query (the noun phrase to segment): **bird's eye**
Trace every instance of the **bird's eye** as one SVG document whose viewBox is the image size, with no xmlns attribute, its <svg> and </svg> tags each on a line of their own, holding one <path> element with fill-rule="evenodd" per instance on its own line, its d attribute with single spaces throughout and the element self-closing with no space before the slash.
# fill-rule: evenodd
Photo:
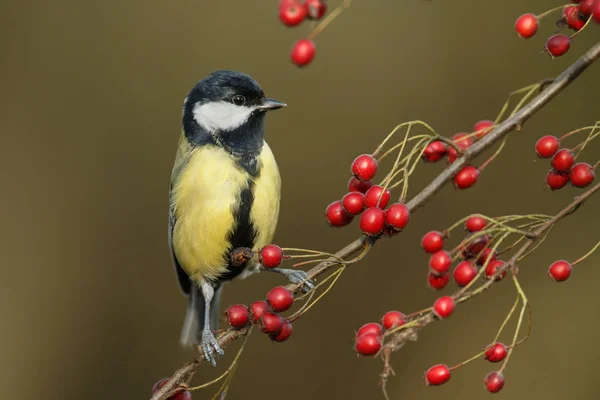
<svg viewBox="0 0 600 400">
<path fill-rule="evenodd" d="M 245 104 L 246 100 L 244 96 L 240 95 L 234 95 L 231 102 L 237 106 L 241 106 Z"/>
</svg>

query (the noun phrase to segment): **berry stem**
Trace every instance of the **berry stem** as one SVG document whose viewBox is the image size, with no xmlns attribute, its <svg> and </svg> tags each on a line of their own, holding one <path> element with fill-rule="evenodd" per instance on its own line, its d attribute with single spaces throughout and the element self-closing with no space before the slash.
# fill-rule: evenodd
<svg viewBox="0 0 600 400">
<path fill-rule="evenodd" d="M 502 142 L 501 144 L 492 156 L 485 161 L 478 169 L 480 170 L 478 171 L 483 171 L 486 166 L 494 160 L 503 149 L 507 141 L 507 138 L 505 138 Z"/>
<path fill-rule="evenodd" d="M 542 83 L 538 82 L 538 83 L 531 85 L 530 89 L 527 92 L 521 99 L 517 104 L 509 116 L 509 118 L 511 117 L 523 107 L 523 106 L 535 93 L 537 91 L 541 88 L 542 84 Z"/>
<path fill-rule="evenodd" d="M 419 125 L 423 126 L 433 134 L 437 138 L 442 138 L 432 127 L 425 122 L 420 120 L 413 120 L 415 121 L 410 121 L 399 124 L 395 126 L 393 130 L 389 133 L 372 154 L 374 158 L 382 149 L 385 145 L 397 131 L 406 126 Z"/>
<path fill-rule="evenodd" d="M 587 20 L 584 25 L 583 27 L 582 27 L 571 35 L 568 37 L 572 40 L 573 39 L 583 31 L 589 24 L 592 20 L 593 19 L 591 15 L 589 15 L 588 17 L 587 15 Z"/>
<path fill-rule="evenodd" d="M 464 295 L 481 277 L 484 273 L 487 266 L 491 260 L 491 258 L 487 258 L 484 263 L 481 267 L 474 279 L 456 293 L 455 297 L 458 298 L 457 303 L 465 301 L 471 297 L 477 294 L 481 291 L 485 290 L 485 285 L 477 289 L 466 296 L 462 300 L 460 297 Z M 500 244 L 509 236 L 509 232 L 502 235 L 492 247 L 492 251 L 496 251 Z M 491 282 L 504 271 L 504 268 L 498 268 L 495 275 L 489 278 Z"/>
<path fill-rule="evenodd" d="M 572 151 L 577 152 L 576 156 L 577 156 L 582 152 L 586 145 L 600 135 L 600 131 L 596 132 L 594 132 L 597 126 L 589 133 L 589 134 L 585 141 L 582 142 L 573 148 Z"/>
<path fill-rule="evenodd" d="M 338 16 L 346 9 L 350 7 L 351 3 L 351 0 L 344 0 L 342 4 L 337 7 L 322 21 L 318 24 L 308 36 L 308 40 L 313 40 Z"/>
<path fill-rule="evenodd" d="M 551 225 L 544 233 L 541 239 L 537 240 L 537 241 L 534 246 L 519 257 L 516 261 L 520 261 L 526 258 L 527 257 L 539 248 L 545 241 L 548 237 L 552 231 L 555 225 Z"/>
<path fill-rule="evenodd" d="M 493 343 L 499 342 L 498 341 L 498 340 L 505 327 L 510 319 L 514 313 L 518 305 L 520 300 L 520 296 L 518 294 L 516 298 L 516 299 L 511 309 L 505 318 L 498 331 L 495 337 L 494 338 Z"/>
<path fill-rule="evenodd" d="M 521 310 L 513 338 L 512 346 L 516 345 L 518 340 L 518 336 L 524 316 L 524 314 L 528 304 L 528 300 L 520 285 L 516 275 L 512 274 L 512 278 L 519 295 L 522 301 L 522 306 Z M 506 367 L 509 360 L 513 352 L 511 350 L 507 355 L 499 371 L 501 374 Z"/>
<path fill-rule="evenodd" d="M 234 359 L 229 366 L 226 371 L 225 371 L 218 377 L 210 381 L 198 386 L 193 387 L 189 387 L 185 390 L 189 391 L 193 391 L 205 388 L 210 386 L 220 381 L 230 374 L 234 370 L 239 359 L 245 347 L 248 337 L 252 330 L 252 327 L 250 327 L 247 334 L 244 337 L 241 345 Z"/>
<path fill-rule="evenodd" d="M 600 240 L 590 251 L 575 261 L 570 264 L 573 266 L 574 266 L 584 260 L 596 251 L 600 246 Z"/>
<path fill-rule="evenodd" d="M 598 121 L 592 126 L 588 126 L 576 129 L 565 134 L 558 139 L 559 142 L 561 142 L 565 139 L 575 134 L 585 130 L 592 130 L 592 132 L 597 128 L 600 121 Z"/>
<path fill-rule="evenodd" d="M 294 315 L 294 316 L 289 318 L 289 321 L 292 323 L 299 318 L 311 308 L 330 291 L 340 277 L 344 270 L 345 270 L 346 266 L 341 266 L 337 271 L 333 272 L 330 276 L 334 276 L 334 277 L 330 285 L 313 301 L 306 306 L 303 310 L 301 314 Z"/>
<path fill-rule="evenodd" d="M 485 353 L 485 351 L 483 351 L 466 360 L 454 366 L 449 368 L 450 371 L 453 371 L 473 361 L 480 359 Z"/>
<path fill-rule="evenodd" d="M 564 8 L 569 6 L 571 4 L 565 4 L 567 5 L 562 5 L 558 7 L 553 8 L 544 12 L 541 14 L 537 15 L 538 20 L 539 20 L 556 11 L 564 9 Z"/>
<path fill-rule="evenodd" d="M 508 109 L 510 102 L 513 97 L 522 93 L 530 90 L 534 87 L 541 87 L 547 83 L 547 80 L 543 80 L 545 81 L 538 82 L 516 90 L 510 93 L 494 122 L 496 126 L 496 124 L 500 124 L 499 123 L 504 115 Z"/>
</svg>

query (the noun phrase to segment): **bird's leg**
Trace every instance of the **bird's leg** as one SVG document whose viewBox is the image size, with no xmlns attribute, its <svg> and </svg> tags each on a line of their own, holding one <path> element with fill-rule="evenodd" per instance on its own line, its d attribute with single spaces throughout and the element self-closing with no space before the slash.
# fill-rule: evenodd
<svg viewBox="0 0 600 400">
<path fill-rule="evenodd" d="M 216 357 L 225 353 L 220 346 L 211 330 L 210 321 L 211 304 L 214 294 L 214 288 L 210 283 L 202 279 L 201 288 L 205 303 L 204 318 L 204 324 L 200 344 L 206 360 L 210 362 L 214 366 L 216 366 Z"/>
<path fill-rule="evenodd" d="M 308 275 L 306 271 L 293 269 L 272 268 L 268 269 L 263 267 L 262 269 L 266 271 L 274 272 L 284 276 L 288 279 L 290 283 L 294 284 L 298 284 L 302 283 L 301 290 L 305 293 L 307 293 L 314 289 L 314 284 L 312 280 L 308 279 Z"/>
</svg>

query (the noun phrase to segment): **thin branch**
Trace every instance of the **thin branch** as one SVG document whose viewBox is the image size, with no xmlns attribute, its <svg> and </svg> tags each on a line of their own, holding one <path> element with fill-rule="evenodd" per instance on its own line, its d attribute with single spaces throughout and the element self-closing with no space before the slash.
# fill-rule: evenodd
<svg viewBox="0 0 600 400">
<path fill-rule="evenodd" d="M 540 93 L 515 114 L 499 124 L 483 138 L 472 145 L 458 159 L 442 172 L 426 187 L 406 204 L 409 210 L 413 212 L 423 206 L 451 180 L 465 166 L 474 158 L 516 129 L 519 130 L 525 122 L 571 83 L 597 59 L 600 57 L 600 42 L 598 42 L 575 62 L 559 75 Z M 202 352 L 195 361 L 187 364 L 175 372 L 168 382 L 152 396 L 151 400 L 165 400 L 178 391 L 181 384 L 185 385 L 190 381 L 203 359 Z M 373 243 L 364 236 L 353 241 L 334 255 L 339 258 L 346 259 Z M 338 261 L 333 258 L 320 263 L 308 271 L 309 278 L 314 278 L 329 270 L 333 266 L 340 265 Z M 422 321 L 412 329 L 408 329 L 404 332 L 399 332 L 394 341 L 404 336 L 406 341 L 416 331 L 434 321 L 433 314 L 429 313 L 422 317 Z M 227 344 L 245 334 L 246 330 L 237 331 L 227 330 L 218 337 L 218 343 L 224 348 Z M 567 208 L 553 218 L 542 225 L 536 231 L 543 232 L 559 219 L 572 212 L 573 208 Z M 512 264 L 534 243 L 535 239 L 529 238 L 511 260 Z M 600 186 L 596 185 L 581 196 L 574 203 L 580 205 L 593 191 L 598 190 Z M 297 291 L 298 285 L 288 285 L 289 290 Z M 491 285 L 493 279 L 486 284 Z"/>
</svg>

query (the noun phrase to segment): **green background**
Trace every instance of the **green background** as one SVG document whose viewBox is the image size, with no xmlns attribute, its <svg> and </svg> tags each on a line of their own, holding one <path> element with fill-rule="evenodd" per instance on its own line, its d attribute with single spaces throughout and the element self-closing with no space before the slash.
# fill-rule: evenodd
<svg viewBox="0 0 600 400">
<path fill-rule="evenodd" d="M 282 208 L 276 242 L 284 246 L 335 251 L 358 236 L 357 223 L 344 230 L 329 229 L 322 214 L 326 205 L 344 194 L 350 163 L 359 153 L 371 152 L 396 123 L 423 118 L 445 136 L 470 129 L 476 120 L 495 117 L 508 92 L 561 72 L 599 38 L 600 27 L 592 26 L 575 39 L 569 54 L 553 61 L 541 52 L 546 38 L 557 29 L 552 17 L 544 21 L 537 36 L 527 41 L 517 39 L 513 26 L 518 15 L 559 6 L 559 1 L 357 1 L 317 38 L 318 53 L 313 64 L 302 70 L 288 62 L 292 43 L 310 33 L 311 22 L 291 30 L 278 23 L 276 1 L 109 1 L 4 1 L 0 6 L 0 127 L 2 134 L 2 277 L 0 281 L 1 354 L 0 399 L 147 399 L 153 384 L 193 357 L 177 344 L 186 302 L 178 290 L 167 246 L 168 181 L 179 134 L 182 101 L 193 84 L 211 71 L 223 68 L 246 71 L 259 81 L 268 95 L 289 103 L 288 108 L 268 116 L 267 137 L 279 163 L 283 180 Z M 532 147 L 541 134 L 559 135 L 598 120 L 600 65 L 595 65 L 516 133 L 470 191 L 459 192 L 448 186 L 423 209 L 414 214 L 408 229 L 398 237 L 380 242 L 365 261 L 346 271 L 333 291 L 296 324 L 291 340 L 276 345 L 260 334 L 252 335 L 229 393 L 231 399 L 381 399 L 377 381 L 383 363 L 374 359 L 357 358 L 352 348 L 354 329 L 393 308 L 407 313 L 429 306 L 438 295 L 426 287 L 427 256 L 418 248 L 425 231 L 443 228 L 472 211 L 494 215 L 556 212 L 581 191 L 568 187 L 554 194 L 543 187 L 549 162 L 537 160 Z M 579 265 L 568 282 L 556 285 L 546 275 L 547 266 L 557 258 L 576 259 L 597 243 L 600 199 L 594 197 L 575 215 L 560 223 L 542 248 L 521 265 L 521 280 L 532 304 L 534 320 L 531 340 L 516 350 L 505 373 L 507 383 L 500 397 L 515 399 L 597 399 L 597 367 L 600 357 L 597 310 L 600 253 Z M 392 399 L 478 399 L 486 396 L 482 378 L 497 367 L 480 360 L 456 372 L 447 386 L 430 389 L 423 384 L 423 372 L 436 362 L 452 365 L 472 356 L 490 342 L 517 294 L 508 280 L 457 310 L 451 319 L 430 326 L 392 358 L 396 374 L 388 385 Z M 257 300 L 282 279 L 265 273 L 227 286 L 222 304 Z M 444 165 L 421 165 L 411 180 L 410 195 L 416 194 Z M 201 383 L 219 375 L 237 351 L 238 343 L 229 347 L 217 370 L 203 366 L 194 382 Z M 592 164 L 600 160 L 600 144 L 592 143 L 581 157 Z M 194 393 L 196 399 L 210 398 L 212 390 Z"/>
</svg>

